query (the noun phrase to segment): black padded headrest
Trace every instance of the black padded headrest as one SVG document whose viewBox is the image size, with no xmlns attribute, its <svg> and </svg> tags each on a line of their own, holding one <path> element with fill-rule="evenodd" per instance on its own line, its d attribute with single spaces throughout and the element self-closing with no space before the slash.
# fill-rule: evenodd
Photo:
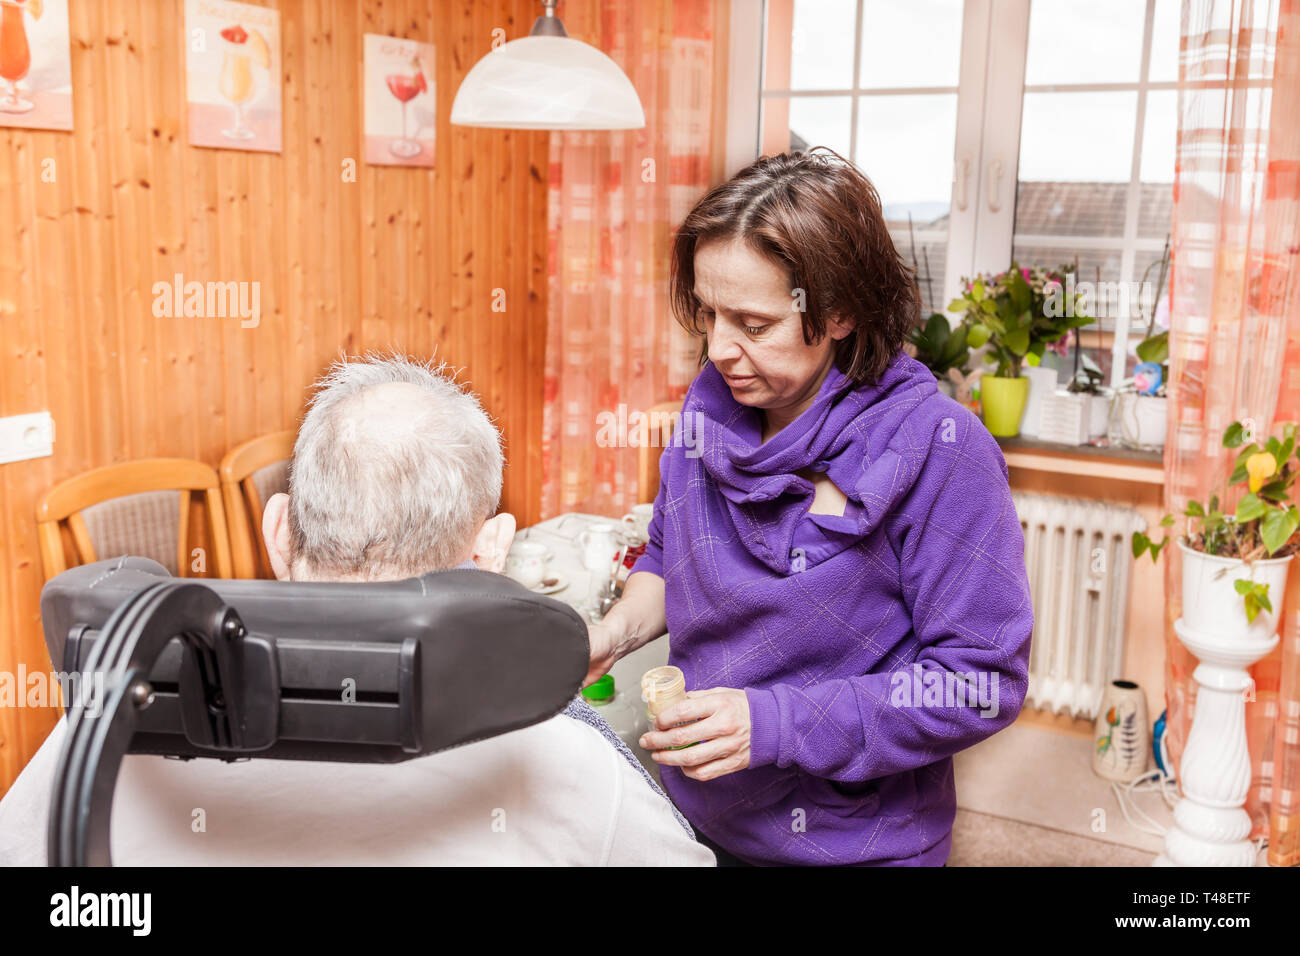
<svg viewBox="0 0 1300 956">
<path fill-rule="evenodd" d="M 477 570 L 448 570 L 401 581 L 377 583 L 306 583 L 259 580 L 174 579 L 156 561 L 126 556 L 71 569 L 48 581 L 41 595 L 41 610 L 46 643 L 55 669 L 80 672 L 110 615 L 129 600 L 162 581 L 203 585 L 233 610 L 247 630 L 241 674 L 272 702 L 263 719 L 246 728 L 246 750 L 203 746 L 188 737 L 178 693 L 196 656 L 172 639 L 148 674 L 156 698 L 141 713 L 128 752 L 232 758 L 240 756 L 356 762 L 396 762 L 536 724 L 562 711 L 577 692 L 588 669 L 589 647 L 585 622 L 569 605 L 534 593 L 504 575 Z"/>
</svg>

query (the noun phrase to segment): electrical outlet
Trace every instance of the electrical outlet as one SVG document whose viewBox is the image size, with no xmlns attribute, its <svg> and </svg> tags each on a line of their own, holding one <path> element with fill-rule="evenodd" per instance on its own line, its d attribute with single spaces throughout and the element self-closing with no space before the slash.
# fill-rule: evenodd
<svg viewBox="0 0 1300 956">
<path fill-rule="evenodd" d="M 0 418 L 0 465 L 28 459 L 51 456 L 53 452 L 54 426 L 50 412 L 37 413 Z"/>
</svg>

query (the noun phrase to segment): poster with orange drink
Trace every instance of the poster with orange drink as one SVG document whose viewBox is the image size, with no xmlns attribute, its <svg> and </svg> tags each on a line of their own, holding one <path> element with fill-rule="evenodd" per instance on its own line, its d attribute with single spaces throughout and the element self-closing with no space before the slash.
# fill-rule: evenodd
<svg viewBox="0 0 1300 956">
<path fill-rule="evenodd" d="M 64 130 L 71 130 L 73 123 L 68 10 L 66 0 L 0 0 L 0 126 Z"/>
<path fill-rule="evenodd" d="M 229 0 L 185 0 L 186 85 L 188 140 L 194 146 L 279 152 L 282 147 L 280 16 L 277 10 Z"/>
<path fill-rule="evenodd" d="M 433 167 L 436 126 L 436 93 L 434 83 L 434 44 L 375 34 L 364 34 L 364 117 L 365 159 L 368 164 Z"/>
</svg>

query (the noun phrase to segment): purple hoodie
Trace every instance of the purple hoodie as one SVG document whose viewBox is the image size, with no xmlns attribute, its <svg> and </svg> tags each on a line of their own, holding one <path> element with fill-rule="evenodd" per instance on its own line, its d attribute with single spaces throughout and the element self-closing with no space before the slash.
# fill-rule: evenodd
<svg viewBox="0 0 1300 956">
<path fill-rule="evenodd" d="M 661 478 L 646 552 L 633 568 L 664 577 L 671 663 L 684 670 L 687 689 L 740 688 L 746 691 L 752 724 L 750 768 L 702 783 L 663 766 L 663 786 L 693 825 L 733 854 L 752 863 L 941 865 L 949 856 L 955 801 L 952 755 L 1012 723 L 1025 696 L 1033 615 L 1023 553 L 1023 536 L 1008 487 L 1006 462 L 995 440 L 969 410 L 938 391 L 929 369 L 900 351 L 875 385 L 859 388 L 833 366 L 811 407 L 764 444 L 759 410 L 737 403 L 713 363 L 707 363 L 684 397 L 682 419 L 660 461 Z M 795 471 L 824 472 L 849 499 L 843 516 L 807 514 L 815 488 Z"/>
</svg>

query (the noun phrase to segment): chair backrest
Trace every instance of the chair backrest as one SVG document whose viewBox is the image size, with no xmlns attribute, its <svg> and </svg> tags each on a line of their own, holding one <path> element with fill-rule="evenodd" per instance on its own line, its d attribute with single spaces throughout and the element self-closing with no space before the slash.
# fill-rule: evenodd
<svg viewBox="0 0 1300 956">
<path fill-rule="evenodd" d="M 71 567 L 123 554 L 134 554 L 152 557 L 177 576 L 189 576 L 191 565 L 190 510 L 194 493 L 202 494 L 208 521 L 209 542 L 213 560 L 206 570 L 219 577 L 231 577 L 232 569 L 226 519 L 216 471 L 200 461 L 159 457 L 105 466 L 63 481 L 39 499 L 36 516 L 44 573 L 46 581 Z M 71 535 L 72 551 L 64 547 L 63 527 Z"/>
<path fill-rule="evenodd" d="M 653 502 L 657 496 L 660 482 L 659 461 L 664 450 L 671 440 L 676 422 L 672 415 L 681 411 L 682 400 L 659 403 L 651 407 L 642 420 L 641 444 L 638 457 L 638 500 L 642 502 Z"/>
<path fill-rule="evenodd" d="M 261 436 L 239 445 L 228 452 L 218 468 L 230 535 L 234 577 L 240 579 L 269 578 L 273 575 L 261 532 L 261 517 L 266 503 L 273 494 L 288 490 L 288 468 L 295 439 L 295 431 L 287 430 Z"/>
</svg>

